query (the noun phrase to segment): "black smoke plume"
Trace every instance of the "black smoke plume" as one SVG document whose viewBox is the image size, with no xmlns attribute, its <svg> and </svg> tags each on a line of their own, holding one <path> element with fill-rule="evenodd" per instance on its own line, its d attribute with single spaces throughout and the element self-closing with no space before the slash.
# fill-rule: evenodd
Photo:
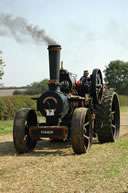
<svg viewBox="0 0 128 193">
<path fill-rule="evenodd" d="M 26 39 L 30 38 L 34 40 L 36 43 L 40 43 L 44 42 L 48 45 L 58 44 L 57 43 L 57 42 L 51 38 L 46 34 L 44 29 L 41 29 L 37 26 L 31 25 L 33 24 L 28 24 L 28 22 L 25 18 L 21 17 L 15 17 L 11 15 L 7 14 L 0 14 L 0 36 L 10 36 L 14 37 L 15 40 L 21 43 L 24 42 L 26 42 Z"/>
</svg>

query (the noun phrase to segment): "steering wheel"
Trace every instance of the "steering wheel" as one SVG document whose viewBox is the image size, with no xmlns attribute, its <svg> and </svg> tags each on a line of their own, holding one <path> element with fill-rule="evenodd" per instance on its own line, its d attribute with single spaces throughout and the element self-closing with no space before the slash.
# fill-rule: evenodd
<svg viewBox="0 0 128 193">
<path fill-rule="evenodd" d="M 91 92 L 94 99 L 94 103 L 95 102 L 99 104 L 103 103 L 102 102 L 103 96 L 103 83 L 102 74 L 100 70 L 101 69 L 94 69 L 92 73 L 92 81 Z"/>
</svg>

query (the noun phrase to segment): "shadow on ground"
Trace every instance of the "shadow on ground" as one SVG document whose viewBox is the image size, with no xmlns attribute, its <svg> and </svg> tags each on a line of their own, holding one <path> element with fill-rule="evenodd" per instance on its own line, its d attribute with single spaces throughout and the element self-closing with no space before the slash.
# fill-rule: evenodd
<svg viewBox="0 0 128 193">
<path fill-rule="evenodd" d="M 25 154 L 18 154 L 15 149 L 13 142 L 14 141 L 9 141 L 1 142 L 0 145 L 0 157 L 5 156 L 37 156 L 43 156 L 50 155 L 50 154 L 55 156 L 56 155 L 65 156 L 74 155 L 74 153 L 71 147 L 72 147 L 71 142 L 69 141 L 61 142 L 63 141 L 57 142 L 52 142 L 51 140 L 45 139 L 43 139 L 39 141 L 38 140 L 35 150 L 29 153 Z M 103 145 L 96 139 L 96 141 L 94 138 L 92 146 L 93 145 L 97 145 L 99 144 Z M 125 134 L 121 135 L 121 138 L 125 138 L 124 139 L 128 137 L 128 133 L 123 133 Z"/>
<path fill-rule="evenodd" d="M 73 151 L 68 151 L 68 149 L 71 149 L 71 145 L 70 141 L 61 142 L 63 141 L 57 142 L 53 142 L 49 140 L 43 140 L 45 139 L 38 141 L 36 146 L 35 150 L 29 153 L 25 154 L 18 154 L 15 149 L 14 145 L 12 141 L 8 141 L 0 143 L 0 157 L 3 156 L 8 156 L 12 155 L 17 156 L 15 155 L 20 156 L 40 156 L 54 154 L 52 155 L 57 155 L 66 156 L 70 154 L 70 155 L 73 154 Z"/>
</svg>

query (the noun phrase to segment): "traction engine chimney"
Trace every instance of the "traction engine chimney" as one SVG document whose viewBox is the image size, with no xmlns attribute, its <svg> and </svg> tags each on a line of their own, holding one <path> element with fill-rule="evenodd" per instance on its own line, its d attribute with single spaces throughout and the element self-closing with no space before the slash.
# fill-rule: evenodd
<svg viewBox="0 0 128 193">
<path fill-rule="evenodd" d="M 60 89 L 59 82 L 59 78 L 60 62 L 60 54 L 61 46 L 59 45 L 50 45 L 48 46 L 49 54 L 49 69 L 50 75 L 49 86 L 49 90 L 58 90 Z"/>
</svg>

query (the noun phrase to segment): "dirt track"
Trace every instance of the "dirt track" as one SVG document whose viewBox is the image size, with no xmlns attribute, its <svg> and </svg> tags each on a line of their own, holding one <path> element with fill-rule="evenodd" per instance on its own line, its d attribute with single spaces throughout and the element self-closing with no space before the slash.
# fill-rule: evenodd
<svg viewBox="0 0 128 193">
<path fill-rule="evenodd" d="M 53 143 L 48 140 L 42 140 L 40 143 L 39 141 L 35 151 L 29 154 L 17 155 L 13 145 L 12 139 L 12 135 L 4 135 L 0 137 L 0 192 L 13 193 L 13 192 L 20 193 L 81 193 L 85 192 L 94 193 L 106 193 L 117 192 L 115 188 L 119 185 L 121 179 L 116 178 L 106 181 L 105 182 L 104 170 L 107 171 L 111 164 L 109 166 L 107 162 L 114 161 L 113 152 L 109 144 L 104 144 L 100 145 L 97 141 L 95 141 L 89 153 L 78 156 L 73 153 L 70 143 Z M 121 139 L 126 138 L 128 139 L 128 125 L 127 121 L 128 113 L 121 116 Z M 119 187 L 120 193 L 122 190 L 128 190 L 127 178 L 125 183 L 125 175 L 123 173 L 124 177 L 122 188 Z M 117 147 L 113 145 L 114 149 Z M 99 177 L 97 177 L 98 173 L 99 171 Z"/>
</svg>

